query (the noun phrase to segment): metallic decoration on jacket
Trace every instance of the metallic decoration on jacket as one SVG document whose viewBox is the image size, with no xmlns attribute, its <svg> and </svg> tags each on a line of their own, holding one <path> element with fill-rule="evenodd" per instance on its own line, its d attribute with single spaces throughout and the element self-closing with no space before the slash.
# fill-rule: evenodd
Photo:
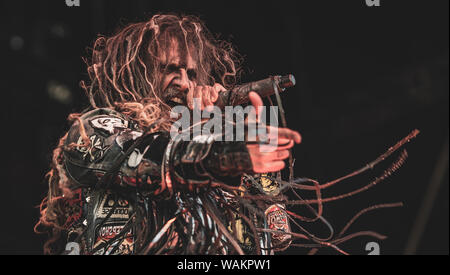
<svg viewBox="0 0 450 275">
<path fill-rule="evenodd" d="M 122 119 L 117 117 L 110 116 L 107 116 L 103 117 L 98 117 L 94 119 L 93 118 L 90 122 L 93 128 L 100 129 L 105 131 L 110 134 L 114 134 L 119 130 L 128 128 L 128 121 Z"/>
<path fill-rule="evenodd" d="M 283 206 L 279 204 L 274 204 L 269 207 L 265 212 L 268 228 L 272 230 L 280 231 L 280 233 L 275 233 L 271 234 L 272 238 L 272 243 L 274 247 L 277 247 L 277 250 L 284 250 L 280 247 L 286 248 L 290 246 L 291 240 L 291 236 L 288 234 L 284 234 L 284 232 L 289 233 L 291 232 L 288 220 L 288 217 L 285 211 Z"/>
<path fill-rule="evenodd" d="M 93 162 L 102 158 L 105 152 L 108 147 L 104 144 L 104 140 L 100 137 L 95 134 L 89 137 L 90 141 L 90 145 L 86 147 L 81 136 L 78 138 L 77 145 L 76 149 L 83 154 L 82 155 L 82 156 L 84 160 L 89 160 L 87 161 Z"/>
</svg>

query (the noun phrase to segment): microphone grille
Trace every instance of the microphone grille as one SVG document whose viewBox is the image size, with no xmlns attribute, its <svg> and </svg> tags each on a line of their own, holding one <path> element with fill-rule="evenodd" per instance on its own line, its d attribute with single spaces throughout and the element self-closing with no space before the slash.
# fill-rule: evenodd
<svg viewBox="0 0 450 275">
<path fill-rule="evenodd" d="M 295 78 L 292 74 L 288 74 L 290 75 L 281 76 L 279 80 L 279 86 L 282 88 L 289 88 L 295 86 L 296 82 Z"/>
</svg>

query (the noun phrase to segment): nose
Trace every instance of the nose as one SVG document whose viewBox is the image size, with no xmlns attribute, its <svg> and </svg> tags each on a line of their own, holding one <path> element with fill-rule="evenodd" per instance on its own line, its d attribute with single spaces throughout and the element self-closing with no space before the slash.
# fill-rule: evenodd
<svg viewBox="0 0 450 275">
<path fill-rule="evenodd" d="M 178 88 L 180 91 L 181 92 L 188 92 L 189 86 L 189 80 L 186 69 L 182 68 L 179 71 L 179 77 L 175 83 L 174 83 Z"/>
</svg>

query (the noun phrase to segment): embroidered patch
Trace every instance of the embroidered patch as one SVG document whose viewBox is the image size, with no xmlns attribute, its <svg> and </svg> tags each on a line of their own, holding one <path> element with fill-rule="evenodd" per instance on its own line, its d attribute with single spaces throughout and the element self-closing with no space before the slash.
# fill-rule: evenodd
<svg viewBox="0 0 450 275">
<path fill-rule="evenodd" d="M 120 133 L 116 138 L 116 143 L 123 149 L 125 143 L 131 140 L 135 140 L 143 134 L 142 132 L 134 131 L 133 131 L 130 129 L 126 129 Z"/>
<path fill-rule="evenodd" d="M 73 191 L 73 197 L 65 201 L 66 207 L 66 212 L 68 216 L 68 217 L 63 227 L 65 228 L 69 228 L 70 227 L 81 218 L 82 214 L 83 201 L 82 198 L 82 189 L 80 188 Z"/>
<path fill-rule="evenodd" d="M 265 212 L 267 224 L 269 229 L 273 230 L 282 231 L 279 233 L 272 233 L 272 240 L 281 243 L 289 240 L 291 235 L 280 233 L 285 232 L 289 233 L 290 229 L 287 216 L 282 206 L 278 204 L 274 204 L 268 208 Z"/>
<path fill-rule="evenodd" d="M 105 218 L 112 209 L 115 201 L 113 195 L 109 194 L 106 194 L 103 198 L 98 209 L 97 208 L 96 217 L 99 218 Z M 113 212 L 111 216 L 112 219 L 128 219 L 129 217 L 130 210 L 131 206 L 129 204 L 126 200 L 118 200 L 117 205 Z"/>
<path fill-rule="evenodd" d="M 112 254 L 119 255 L 125 255 L 132 254 L 133 250 L 133 245 L 134 241 L 132 237 L 132 233 L 131 229 L 126 233 L 124 234 L 124 238 L 120 238 L 116 241 L 113 242 L 110 246 L 106 248 L 106 253 L 104 248 L 101 249 L 93 254 L 99 255 L 103 255 L 101 254 L 108 255 Z M 103 243 L 107 242 L 114 238 L 123 230 L 124 224 L 122 223 L 110 223 L 96 229 L 96 240 L 94 245 L 94 249 Z"/>
<path fill-rule="evenodd" d="M 90 143 L 88 146 L 83 146 L 85 145 L 83 140 L 81 136 L 79 138 L 77 142 L 78 147 L 77 145 L 76 149 L 80 152 L 82 153 L 83 159 L 88 161 L 93 162 L 103 157 L 104 153 L 108 147 L 104 143 L 104 139 L 96 135 L 93 135 L 89 137 Z"/>
<path fill-rule="evenodd" d="M 141 154 L 140 150 L 137 148 L 136 147 L 129 157 L 128 162 L 129 163 L 127 163 L 130 168 L 134 168 L 138 166 L 141 162 L 143 157 L 149 148 L 149 146 L 147 146 Z"/>
<path fill-rule="evenodd" d="M 121 130 L 126 129 L 128 126 L 128 121 L 119 118 L 117 117 L 107 116 L 105 117 L 98 117 L 94 119 L 90 120 L 90 123 L 93 128 L 103 130 L 112 135 L 116 133 Z"/>
</svg>

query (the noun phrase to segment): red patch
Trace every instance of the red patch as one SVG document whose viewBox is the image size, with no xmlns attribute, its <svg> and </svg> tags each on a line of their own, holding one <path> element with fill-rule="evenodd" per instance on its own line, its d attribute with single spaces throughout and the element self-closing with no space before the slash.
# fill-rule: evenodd
<svg viewBox="0 0 450 275">
<path fill-rule="evenodd" d="M 67 228 L 71 227 L 74 223 L 80 219 L 82 215 L 83 202 L 82 197 L 82 189 L 80 188 L 73 191 L 73 196 L 71 199 L 67 199 L 65 202 L 68 210 L 69 216 L 66 221 L 63 227 Z"/>
</svg>

